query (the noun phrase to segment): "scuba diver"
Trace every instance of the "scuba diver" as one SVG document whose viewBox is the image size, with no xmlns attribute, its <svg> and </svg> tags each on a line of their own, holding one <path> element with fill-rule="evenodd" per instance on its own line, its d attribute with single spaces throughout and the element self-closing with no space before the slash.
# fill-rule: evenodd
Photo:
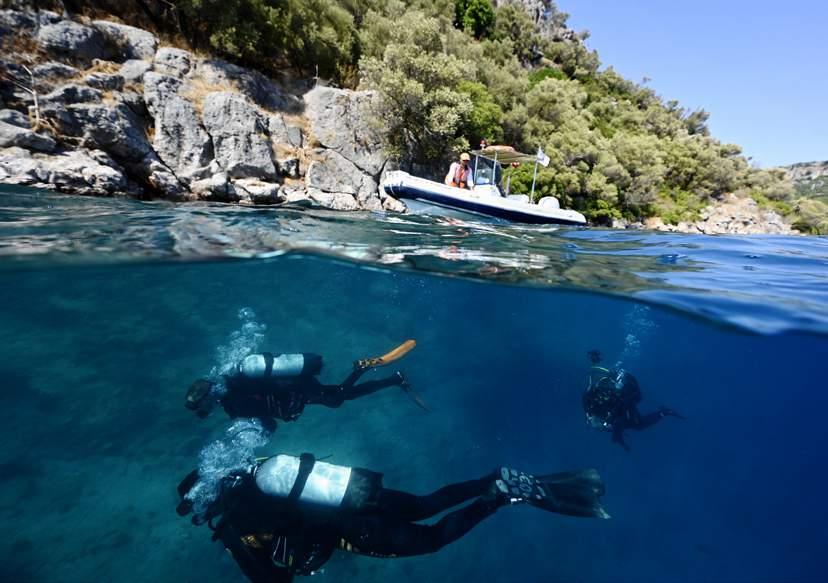
<svg viewBox="0 0 828 583">
<path fill-rule="evenodd" d="M 387 387 L 398 386 L 411 396 L 419 406 L 428 410 L 425 404 L 412 390 L 403 374 L 398 371 L 385 379 L 356 383 L 368 370 L 386 365 L 403 357 L 416 346 L 415 340 L 409 340 L 381 357 L 357 360 L 351 373 L 341 384 L 324 386 L 316 377 L 321 371 L 323 363 L 321 355 L 305 353 L 275 355 L 271 353 L 250 354 L 234 366 L 230 374 L 224 374 L 219 382 L 201 378 L 192 383 L 186 394 L 185 406 L 202 418 L 207 417 L 218 402 L 231 418 L 248 417 L 260 418 L 267 429 L 273 431 L 277 425 L 275 420 L 294 421 L 301 415 L 306 405 L 318 404 L 337 409 L 346 401 L 365 396 Z"/>
<path fill-rule="evenodd" d="M 623 370 L 612 370 L 599 366 L 602 359 L 600 352 L 596 350 L 588 351 L 588 356 L 592 364 L 590 371 L 589 384 L 581 399 L 586 416 L 587 424 L 596 429 L 612 433 L 612 441 L 622 446 L 627 451 L 631 450 L 623 437 L 627 429 L 642 430 L 652 426 L 668 416 L 686 419 L 673 409 L 662 407 L 651 413 L 642 416 L 638 409 L 638 404 L 642 398 L 641 392 L 637 379 L 631 374 Z"/>
<path fill-rule="evenodd" d="M 259 459 L 242 469 L 230 471 L 219 480 L 206 501 L 202 497 L 206 490 L 199 489 L 198 469 L 192 472 L 177 486 L 181 501 L 176 510 L 181 517 L 195 511 L 191 521 L 197 525 L 207 523 L 213 531 L 212 541 L 220 540 L 250 581 L 291 582 L 295 575 L 312 575 L 338 550 L 379 558 L 406 557 L 432 553 L 457 540 L 503 506 L 525 503 L 550 512 L 579 517 L 610 518 L 599 502 L 605 488 L 597 472 L 590 470 L 534 476 L 506 467 L 481 478 L 445 486 L 425 496 L 384 488 L 381 474 L 366 469 L 338 466 L 317 460 L 309 453 L 300 457 L 281 455 Z M 471 503 L 447 514 L 432 525 L 415 524 L 473 499 Z"/>
</svg>

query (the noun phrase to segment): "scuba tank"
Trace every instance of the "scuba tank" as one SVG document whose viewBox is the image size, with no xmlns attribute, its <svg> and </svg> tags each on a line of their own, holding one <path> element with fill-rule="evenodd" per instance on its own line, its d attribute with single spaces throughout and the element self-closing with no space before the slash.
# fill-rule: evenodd
<svg viewBox="0 0 828 583">
<path fill-rule="evenodd" d="M 311 353 L 298 353 L 273 355 L 272 353 L 249 354 L 236 365 L 237 373 L 241 376 L 253 379 L 272 378 L 294 378 L 304 376 L 313 376 L 320 373 L 322 366 L 322 356 Z"/>
<path fill-rule="evenodd" d="M 264 461 L 255 469 L 254 478 L 257 488 L 266 495 L 330 507 L 339 507 L 344 499 L 352 474 L 352 468 L 316 461 L 311 454 L 304 454 L 300 457 L 279 454 Z"/>
</svg>

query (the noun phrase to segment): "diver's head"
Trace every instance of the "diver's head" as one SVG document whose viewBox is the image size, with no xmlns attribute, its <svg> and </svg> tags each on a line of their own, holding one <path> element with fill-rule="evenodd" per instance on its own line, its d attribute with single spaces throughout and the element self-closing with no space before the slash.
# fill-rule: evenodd
<svg viewBox="0 0 828 583">
<path fill-rule="evenodd" d="M 589 351 L 588 351 L 587 355 L 591 363 L 595 365 L 599 364 L 602 360 L 602 356 L 600 351 L 594 349 Z"/>
<path fill-rule="evenodd" d="M 185 407 L 195 412 L 200 417 L 206 417 L 210 413 L 213 404 L 213 400 L 211 395 L 214 383 L 206 379 L 199 379 L 192 383 L 187 391 L 185 403 Z"/>
</svg>

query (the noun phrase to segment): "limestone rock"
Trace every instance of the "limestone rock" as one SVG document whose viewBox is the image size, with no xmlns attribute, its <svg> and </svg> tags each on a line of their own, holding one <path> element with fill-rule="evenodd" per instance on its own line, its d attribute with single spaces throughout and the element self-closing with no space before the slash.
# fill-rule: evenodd
<svg viewBox="0 0 828 583">
<path fill-rule="evenodd" d="M 30 128 L 29 118 L 24 114 L 16 110 L 4 109 L 0 111 L 0 122 L 13 125 L 22 128 Z"/>
<path fill-rule="evenodd" d="M 207 168 L 213 156 L 213 145 L 210 137 L 202 125 L 197 112 L 192 104 L 177 93 L 182 82 L 173 77 L 152 72 L 145 74 L 144 97 L 148 108 L 154 119 L 154 132 L 153 145 L 161 160 L 183 180 L 203 178 L 208 172 Z"/>
<path fill-rule="evenodd" d="M 226 84 L 234 84 L 253 101 L 263 108 L 274 110 L 283 110 L 295 112 L 301 110 L 301 102 L 295 97 L 285 92 L 275 83 L 260 73 L 246 69 L 218 59 L 209 59 L 198 63 L 198 71 L 206 82 L 213 85 Z"/>
<path fill-rule="evenodd" d="M 80 71 L 76 68 L 62 63 L 52 61 L 37 65 L 32 70 L 35 79 L 39 81 L 50 81 L 68 79 L 80 75 Z"/>
<path fill-rule="evenodd" d="M 169 47 L 165 47 L 158 50 L 155 54 L 153 67 L 156 72 L 178 78 L 183 78 L 192 68 L 194 59 L 192 54 L 185 50 Z"/>
<path fill-rule="evenodd" d="M 119 62 L 134 59 L 142 59 L 149 60 L 153 58 L 158 46 L 158 39 L 150 32 L 127 25 L 101 20 L 92 21 L 92 26 L 101 32 L 111 45 L 115 47 L 114 55 Z"/>
<path fill-rule="evenodd" d="M 86 76 L 84 80 L 89 86 L 100 90 L 119 91 L 123 89 L 125 81 L 121 75 L 117 74 L 92 73 Z"/>
<path fill-rule="evenodd" d="M 41 45 L 47 49 L 66 56 L 90 61 L 96 58 L 101 58 L 105 56 L 104 39 L 102 34 L 97 29 L 68 20 L 62 20 L 53 24 L 42 26 L 38 32 L 37 38 Z"/>
<path fill-rule="evenodd" d="M 68 151 L 53 155 L 31 154 L 19 148 L 0 150 L 0 181 L 78 194 L 104 196 L 138 194 L 136 186 L 129 181 L 121 168 L 102 152 L 79 150 Z"/>
<path fill-rule="evenodd" d="M 388 158 L 382 148 L 381 139 L 377 131 L 371 127 L 369 107 L 376 94 L 372 92 L 356 92 L 320 86 L 305 94 L 306 114 L 310 123 L 310 133 L 324 147 L 334 150 L 363 171 L 373 177 L 378 177 Z"/>
<path fill-rule="evenodd" d="M 260 181 L 256 179 L 245 178 L 233 180 L 233 185 L 241 200 L 247 202 L 254 204 L 277 204 L 284 200 L 280 195 L 280 191 L 281 185 L 275 183 Z"/>
<path fill-rule="evenodd" d="M 282 176 L 298 179 L 300 176 L 300 162 L 298 158 L 287 158 L 289 159 L 278 160 L 277 165 L 279 172 Z"/>
<path fill-rule="evenodd" d="M 268 116 L 268 124 L 269 132 L 274 142 L 300 148 L 303 146 L 303 140 L 302 129 L 298 126 L 286 123 L 282 115 L 278 114 Z"/>
<path fill-rule="evenodd" d="M 132 59 L 124 62 L 119 71 L 119 74 L 123 77 L 126 82 L 142 82 L 145 74 L 153 68 L 149 61 Z"/>
<path fill-rule="evenodd" d="M 21 147 L 34 150 L 49 152 L 55 149 L 56 145 L 55 140 L 48 136 L 36 133 L 29 129 L 0 121 L 0 148 L 15 147 Z"/>
<path fill-rule="evenodd" d="M 233 185 L 229 182 L 227 174 L 223 172 L 219 172 L 206 179 L 198 180 L 191 183 L 190 188 L 193 194 L 197 195 L 198 199 L 220 202 L 235 202 L 240 199 Z"/>
<path fill-rule="evenodd" d="M 71 83 L 56 88 L 51 92 L 45 95 L 41 96 L 40 101 L 42 103 L 54 102 L 68 104 L 92 102 L 100 102 L 103 94 L 97 89 L 77 84 Z"/>
<path fill-rule="evenodd" d="M 356 199 L 351 195 L 347 193 L 337 192 L 325 192 L 315 188 L 309 187 L 307 193 L 310 199 L 322 206 L 335 210 L 340 210 L 353 211 L 360 210 L 360 206 Z"/>
<path fill-rule="evenodd" d="M 364 199 L 377 192 L 377 183 L 372 177 L 364 173 L 352 163 L 334 150 L 318 149 L 313 151 L 314 161 L 309 165 L 306 175 L 306 186 L 328 192 L 346 193 Z"/>
<path fill-rule="evenodd" d="M 311 200 L 306 189 L 303 187 L 288 185 L 282 185 L 279 191 L 279 196 L 285 203 L 292 203 L 305 201 L 309 201 Z"/>
<path fill-rule="evenodd" d="M 276 181 L 278 177 L 272 154 L 266 121 L 257 109 L 243 96 L 228 92 L 213 92 L 204 97 L 203 114 L 204 125 L 212 139 L 216 159 L 231 177 L 248 177 Z"/>
</svg>

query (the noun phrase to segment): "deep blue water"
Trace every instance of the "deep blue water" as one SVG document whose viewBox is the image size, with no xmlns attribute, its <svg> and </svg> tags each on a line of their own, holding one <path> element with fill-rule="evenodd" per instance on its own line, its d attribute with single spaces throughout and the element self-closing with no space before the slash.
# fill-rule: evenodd
<svg viewBox="0 0 828 583">
<path fill-rule="evenodd" d="M 419 346 L 399 364 L 433 411 L 426 414 L 395 388 L 331 409 L 309 407 L 297 422 L 283 424 L 260 454 L 310 451 L 333 462 L 384 471 L 386 486 L 425 493 L 446 483 L 479 476 L 504 463 L 537 473 L 595 466 L 606 482 L 609 521 L 567 518 L 524 507 L 504 508 L 461 540 L 433 555 L 392 561 L 337 554 L 314 581 L 820 581 L 827 569 L 825 500 L 828 393 L 824 366 L 828 351 L 828 248 L 824 239 L 691 237 L 591 230 L 557 231 L 330 213 L 305 209 L 263 211 L 204 206 L 192 207 L 54 197 L 29 192 L 0 195 L 0 333 L 1 425 L 0 479 L 0 581 L 236 581 L 242 574 L 205 529 L 175 515 L 175 485 L 196 463 L 203 445 L 222 436 L 229 421 L 217 413 L 201 422 L 182 407 L 186 386 L 217 364 L 217 351 L 240 326 L 239 309 L 250 308 L 264 329 L 258 348 L 281 352 L 312 351 L 325 355 L 324 382 L 340 381 L 354 359 L 382 352 L 406 338 L 416 338 Z M 630 454 L 584 424 L 580 403 L 588 372 L 587 350 L 596 348 L 637 376 L 644 392 L 643 412 L 665 404 L 687 415 L 629 435 Z M 283 253 L 294 246 L 327 254 Z"/>
</svg>

